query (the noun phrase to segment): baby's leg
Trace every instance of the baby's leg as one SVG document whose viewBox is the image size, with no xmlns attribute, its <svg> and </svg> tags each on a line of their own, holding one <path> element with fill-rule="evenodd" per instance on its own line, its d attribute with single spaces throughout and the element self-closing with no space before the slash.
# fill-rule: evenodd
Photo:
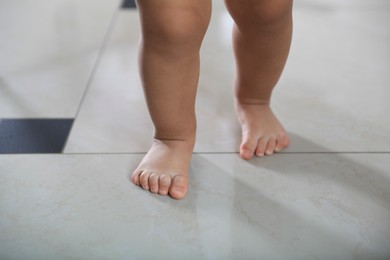
<svg viewBox="0 0 390 260">
<path fill-rule="evenodd" d="M 152 146 L 137 168 L 133 173 L 131 178 L 134 183 L 151 192 L 163 195 L 169 195 L 177 199 L 183 198 L 187 192 L 188 182 L 188 169 L 193 149 L 195 139 L 196 123 L 194 108 L 195 98 L 199 75 L 199 49 L 209 22 L 211 11 L 211 0 L 138 0 L 137 5 L 140 12 L 142 31 L 139 58 L 141 78 L 148 107 L 155 129 L 154 139 Z"/>
<path fill-rule="evenodd" d="M 235 22 L 233 33 L 233 40 L 237 69 L 235 88 L 236 94 L 236 109 L 242 129 L 242 143 L 240 149 L 240 156 L 245 159 L 251 159 L 255 153 L 258 156 L 269 155 L 286 147 L 289 143 L 289 139 L 285 130 L 273 113 L 270 107 L 271 93 L 279 78 L 283 69 L 288 55 L 292 32 L 292 0 L 224 0 Z"/>
</svg>

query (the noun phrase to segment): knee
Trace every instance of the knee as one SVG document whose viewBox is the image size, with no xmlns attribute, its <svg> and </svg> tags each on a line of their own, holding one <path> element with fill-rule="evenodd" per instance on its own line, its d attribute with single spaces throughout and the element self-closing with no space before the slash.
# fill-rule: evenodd
<svg viewBox="0 0 390 260">
<path fill-rule="evenodd" d="M 256 4 L 255 5 L 253 9 L 253 18 L 263 24 L 274 24 L 284 20 L 289 17 L 290 17 L 292 9 L 292 1 L 290 0 L 273 0 L 271 1 L 264 1 L 264 3 L 260 3 L 263 1 L 259 1 L 261 2 Z"/>
<path fill-rule="evenodd" d="M 150 45 L 157 45 L 166 50 L 169 48 L 173 48 L 178 51 L 181 49 L 192 50 L 197 50 L 199 49 L 208 25 L 209 18 L 202 14 L 198 14 L 196 11 L 188 10 L 176 11 L 166 12 L 162 15 L 153 18 L 153 22 L 149 22 L 148 24 L 144 24 L 143 29 L 143 38 L 146 43 Z"/>
<path fill-rule="evenodd" d="M 292 13 L 292 0 L 255 0 L 251 1 L 248 1 L 246 5 L 241 7 L 237 6 L 237 8 L 229 8 L 234 19 L 238 27 L 245 29 L 249 28 L 250 29 L 269 27 L 276 26 L 280 24 L 290 20 Z M 226 1 L 229 6 L 229 0 Z"/>
</svg>

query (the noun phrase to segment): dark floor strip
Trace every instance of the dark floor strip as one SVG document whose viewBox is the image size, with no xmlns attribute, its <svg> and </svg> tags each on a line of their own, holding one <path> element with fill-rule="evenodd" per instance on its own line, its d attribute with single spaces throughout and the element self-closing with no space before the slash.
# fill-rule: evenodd
<svg viewBox="0 0 390 260">
<path fill-rule="evenodd" d="M 122 4 L 121 8 L 125 9 L 130 8 L 136 8 L 136 5 L 135 0 L 124 0 L 122 3 Z"/>
<path fill-rule="evenodd" d="M 0 154 L 18 154 L 41 153 L 61 153 L 69 133 L 74 120 L 72 119 L 0 119 Z"/>
</svg>

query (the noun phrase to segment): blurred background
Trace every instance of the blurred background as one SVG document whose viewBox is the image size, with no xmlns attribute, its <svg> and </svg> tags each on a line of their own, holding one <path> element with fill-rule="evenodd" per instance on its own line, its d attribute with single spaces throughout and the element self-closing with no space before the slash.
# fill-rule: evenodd
<svg viewBox="0 0 390 260">
<path fill-rule="evenodd" d="M 150 141 L 151 126 L 141 91 L 136 60 L 139 24 L 134 1 L 88 1 L 59 0 L 51 1 L 14 1 L 2 0 L 0 14 L 0 128 L 0 153 L 71 152 L 144 152 Z M 294 11 L 294 38 L 290 56 L 284 74 L 274 94 L 274 108 L 290 131 L 299 133 L 314 142 L 319 142 L 326 148 L 344 151 L 389 151 L 390 136 L 389 97 L 390 68 L 389 19 L 389 2 L 385 0 L 342 0 L 336 1 L 314 0 L 296 0 Z M 213 17 L 202 48 L 202 70 L 198 96 L 198 116 L 199 126 L 197 151 L 237 151 L 237 141 L 230 136 L 239 134 L 231 105 L 231 88 L 234 72 L 234 63 L 231 48 L 230 33 L 232 22 L 221 1 L 213 1 Z M 316 147 L 306 147 L 302 144 L 296 144 L 295 149 L 302 151 L 314 151 Z"/>
</svg>

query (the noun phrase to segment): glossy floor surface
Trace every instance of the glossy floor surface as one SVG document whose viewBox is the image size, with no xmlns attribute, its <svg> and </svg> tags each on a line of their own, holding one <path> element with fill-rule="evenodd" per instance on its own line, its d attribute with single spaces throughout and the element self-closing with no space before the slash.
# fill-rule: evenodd
<svg viewBox="0 0 390 260">
<path fill-rule="evenodd" d="M 17 1 L 6 0 L 0 2 L 0 119 L 74 119 L 61 154 L 0 154 L 0 259 L 299 259 L 389 259 L 390 255 L 390 96 L 390 3 L 386 0 L 296 0 L 294 11 L 295 30 L 291 54 L 283 76 L 274 92 L 273 107 L 291 136 L 292 142 L 287 150 L 277 155 L 245 161 L 240 159 L 237 152 L 240 141 L 240 130 L 234 115 L 232 86 L 234 67 L 230 38 L 232 22 L 220 1 L 213 1 L 213 17 L 202 48 L 201 76 L 197 99 L 198 130 L 195 151 L 191 164 L 189 193 L 185 199 L 179 201 L 146 192 L 130 183 L 128 177 L 150 145 L 152 129 L 138 76 L 137 59 L 137 43 L 140 34 L 138 16 L 136 9 L 120 9 L 121 1 L 85 0 L 41 0 L 39 6 L 33 0 Z M 0 135 L 1 144 L 7 141 Z"/>
</svg>

